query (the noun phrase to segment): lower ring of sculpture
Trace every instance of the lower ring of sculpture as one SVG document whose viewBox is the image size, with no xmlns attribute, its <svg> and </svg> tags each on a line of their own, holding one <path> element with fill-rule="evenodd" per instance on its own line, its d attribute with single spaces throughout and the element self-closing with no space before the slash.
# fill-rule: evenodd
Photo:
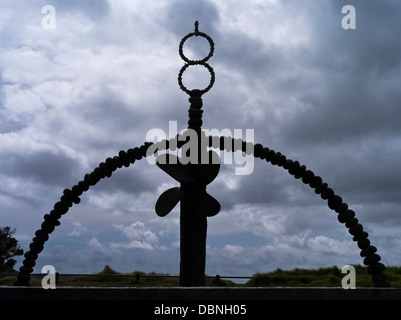
<svg viewBox="0 0 401 320">
<path fill-rule="evenodd" d="M 360 255 L 364 258 L 363 262 L 367 267 L 367 272 L 372 276 L 372 280 L 375 287 L 389 287 L 390 284 L 384 271 L 386 267 L 378 261 L 382 258 L 376 253 L 377 249 L 368 241 L 368 233 L 364 231 L 362 226 L 355 217 L 355 212 L 348 208 L 347 204 L 318 176 L 297 161 L 289 159 L 284 155 L 261 145 L 227 137 L 219 137 L 207 136 L 208 146 L 215 147 L 213 141 L 219 140 L 219 150 L 234 151 L 241 151 L 272 164 L 286 169 L 290 175 L 308 185 L 327 202 L 329 208 L 337 213 L 339 222 L 344 224 L 361 250 Z M 80 196 L 103 178 L 110 177 L 114 171 L 123 166 L 128 167 L 136 161 L 151 155 L 146 152 L 152 143 L 144 143 L 144 145 L 125 151 L 120 151 L 118 156 L 108 158 L 90 173 L 85 175 L 84 179 L 70 189 L 65 189 L 59 202 L 54 205 L 54 209 L 44 216 L 44 220 L 40 229 L 35 232 L 35 236 L 29 246 L 30 250 L 25 253 L 23 264 L 20 268 L 15 286 L 28 286 L 38 255 L 44 248 L 44 243 L 48 240 L 49 236 L 60 223 L 59 220 L 62 215 L 66 214 L 71 206 L 80 202 Z M 177 146 L 177 138 L 156 143 L 158 148 L 155 152 L 169 149 L 169 142 Z M 251 148 L 247 147 L 251 143 Z"/>
<path fill-rule="evenodd" d="M 204 62 L 194 62 L 192 63 L 186 63 L 181 69 L 179 73 L 178 78 L 179 87 L 180 87 L 182 91 L 186 92 L 187 94 L 191 96 L 192 90 L 189 90 L 182 82 L 182 78 L 183 74 L 188 67 L 190 66 L 197 65 L 201 65 L 203 66 L 209 71 L 210 75 L 210 79 L 209 84 L 205 89 L 199 90 L 197 91 L 202 95 L 207 92 L 211 89 L 215 81 L 215 74 L 213 69 L 208 63 Z"/>
</svg>

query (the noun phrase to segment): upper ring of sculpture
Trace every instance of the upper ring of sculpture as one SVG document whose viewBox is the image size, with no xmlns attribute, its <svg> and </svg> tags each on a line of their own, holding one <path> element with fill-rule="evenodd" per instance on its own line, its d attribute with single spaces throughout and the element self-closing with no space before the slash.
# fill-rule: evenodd
<svg viewBox="0 0 401 320">
<path fill-rule="evenodd" d="M 187 63 L 191 65 L 199 64 L 203 64 L 204 63 L 213 56 L 214 50 L 214 43 L 212 39 L 206 34 L 198 31 L 198 27 L 199 23 L 195 22 L 195 32 L 190 33 L 185 36 L 181 41 L 179 45 L 179 54 L 182 59 Z M 191 37 L 194 36 L 198 37 L 199 36 L 204 38 L 209 42 L 210 48 L 209 53 L 204 59 L 200 60 L 192 60 L 186 57 L 183 52 L 183 48 L 185 41 Z"/>
</svg>

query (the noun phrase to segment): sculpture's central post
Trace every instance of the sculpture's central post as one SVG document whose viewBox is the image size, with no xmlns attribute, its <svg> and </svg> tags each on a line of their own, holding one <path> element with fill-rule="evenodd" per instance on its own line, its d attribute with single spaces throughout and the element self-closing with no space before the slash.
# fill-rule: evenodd
<svg viewBox="0 0 401 320">
<path fill-rule="evenodd" d="M 209 161 L 202 166 L 202 154 L 206 154 L 206 146 L 201 144 L 202 106 L 203 105 L 201 96 L 211 88 L 214 82 L 214 74 L 213 70 L 206 62 L 213 54 L 214 48 L 214 44 L 211 38 L 198 30 L 199 23 L 196 20 L 194 33 L 191 33 L 182 39 L 179 48 L 179 53 L 183 60 L 187 62 L 181 70 L 178 78 L 181 89 L 190 95 L 189 102 L 191 103 L 189 113 L 188 129 L 196 131 L 197 141 L 197 164 L 192 163 L 188 164 L 191 172 L 191 176 L 192 180 L 197 182 L 195 186 L 189 186 L 187 191 L 181 201 L 180 212 L 180 252 L 181 256 L 180 269 L 180 286 L 204 286 L 204 280 L 206 256 L 207 216 L 211 208 L 207 208 L 206 204 L 200 203 L 202 194 L 206 189 L 206 184 L 212 182 L 202 183 L 202 177 L 198 175 L 212 175 L 215 179 L 214 170 L 210 166 Z M 209 86 L 203 90 L 196 89 L 189 91 L 182 83 L 182 75 L 186 68 L 191 65 L 203 65 L 208 69 L 211 75 L 211 80 Z M 201 60 L 190 60 L 184 54 L 183 50 L 184 42 L 192 36 L 200 36 L 208 40 L 210 47 L 208 56 Z M 190 157 L 191 150 L 188 150 L 186 156 Z M 186 182 L 180 183 L 185 190 Z M 206 208 L 206 212 L 201 210 Z"/>
<path fill-rule="evenodd" d="M 197 164 L 191 163 L 188 164 L 191 174 L 190 179 L 186 181 L 181 181 L 181 188 L 187 191 L 181 201 L 180 206 L 180 254 L 181 258 L 180 267 L 180 286 L 204 286 L 204 280 L 206 256 L 207 218 L 207 213 L 201 211 L 202 207 L 199 202 L 199 197 L 202 191 L 206 191 L 206 184 L 197 179 L 201 172 L 207 173 L 206 163 L 201 171 L 201 154 L 206 153 L 206 146 L 202 146 L 205 150 L 202 150 L 201 138 L 202 112 L 202 101 L 199 90 L 193 90 L 189 99 L 191 104 L 188 112 L 189 114 L 188 129 L 196 131 L 197 141 Z M 186 156 L 190 158 L 191 149 L 188 149 Z"/>
<path fill-rule="evenodd" d="M 160 155 L 156 160 L 157 165 L 180 183 L 180 187 L 174 187 L 164 192 L 159 198 L 156 204 L 156 213 L 160 216 L 166 216 L 180 200 L 180 253 L 181 257 L 180 268 L 180 286 L 204 286 L 206 251 L 207 217 L 216 215 L 220 209 L 220 203 L 206 192 L 206 186 L 216 178 L 220 168 L 219 155 L 213 151 L 207 151 L 207 146 L 202 141 L 202 95 L 211 89 L 214 83 L 215 77 L 213 69 L 206 62 L 214 53 L 214 44 L 211 38 L 198 30 L 199 22 L 195 22 L 195 32 L 187 34 L 181 41 L 179 48 L 179 54 L 186 63 L 179 72 L 178 81 L 180 88 L 190 96 L 189 100 L 190 104 L 189 112 L 188 130 L 183 134 L 188 138 L 181 145 L 181 158 L 171 154 Z M 189 89 L 183 85 L 182 76 L 185 70 L 192 65 L 201 65 L 207 68 L 211 76 L 209 85 L 204 89 Z M 205 38 L 209 42 L 210 48 L 208 56 L 201 60 L 192 60 L 186 57 L 183 51 L 184 42 L 192 36 Z"/>
<path fill-rule="evenodd" d="M 180 265 L 180 286 L 204 286 L 204 280 L 206 256 L 207 219 L 205 214 L 199 213 L 195 199 L 194 200 L 195 195 L 188 193 L 182 198 L 180 206 L 180 254 L 181 258 Z"/>
</svg>

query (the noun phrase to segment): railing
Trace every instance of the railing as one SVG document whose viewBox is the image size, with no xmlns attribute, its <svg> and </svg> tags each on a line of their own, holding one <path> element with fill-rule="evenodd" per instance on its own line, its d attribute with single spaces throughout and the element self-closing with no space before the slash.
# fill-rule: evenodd
<svg viewBox="0 0 401 320">
<path fill-rule="evenodd" d="M 113 278 L 135 278 L 135 283 L 139 284 L 141 278 L 179 278 L 179 275 L 167 275 L 159 274 L 161 275 L 156 274 L 154 275 L 137 273 L 131 274 L 76 274 L 60 273 L 56 272 L 56 283 L 58 283 L 60 279 L 64 279 L 72 277 L 95 277 L 100 278 L 98 277 Z M 216 275 L 214 276 L 205 276 L 205 279 L 214 279 L 218 281 L 222 279 L 252 279 L 252 276 L 226 276 Z M 46 273 L 31 273 L 32 278 L 40 279 L 47 275 Z M 284 282 L 287 278 L 279 277 L 271 277 L 270 280 L 277 283 Z M 0 273 L 0 279 L 4 277 L 14 276 L 16 277 L 18 273 Z"/>
</svg>

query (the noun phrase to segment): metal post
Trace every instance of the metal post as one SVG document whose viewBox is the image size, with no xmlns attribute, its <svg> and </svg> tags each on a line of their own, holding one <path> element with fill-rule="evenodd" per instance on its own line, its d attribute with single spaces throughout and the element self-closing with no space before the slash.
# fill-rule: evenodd
<svg viewBox="0 0 401 320">
<path fill-rule="evenodd" d="M 197 213 L 197 210 L 195 206 L 196 201 L 193 201 L 193 195 L 188 194 L 181 200 L 180 207 L 180 252 L 181 256 L 180 269 L 180 286 L 188 287 L 191 286 L 204 286 L 205 282 L 204 278 L 205 270 L 206 245 L 207 227 L 207 219 L 206 215 Z"/>
</svg>

